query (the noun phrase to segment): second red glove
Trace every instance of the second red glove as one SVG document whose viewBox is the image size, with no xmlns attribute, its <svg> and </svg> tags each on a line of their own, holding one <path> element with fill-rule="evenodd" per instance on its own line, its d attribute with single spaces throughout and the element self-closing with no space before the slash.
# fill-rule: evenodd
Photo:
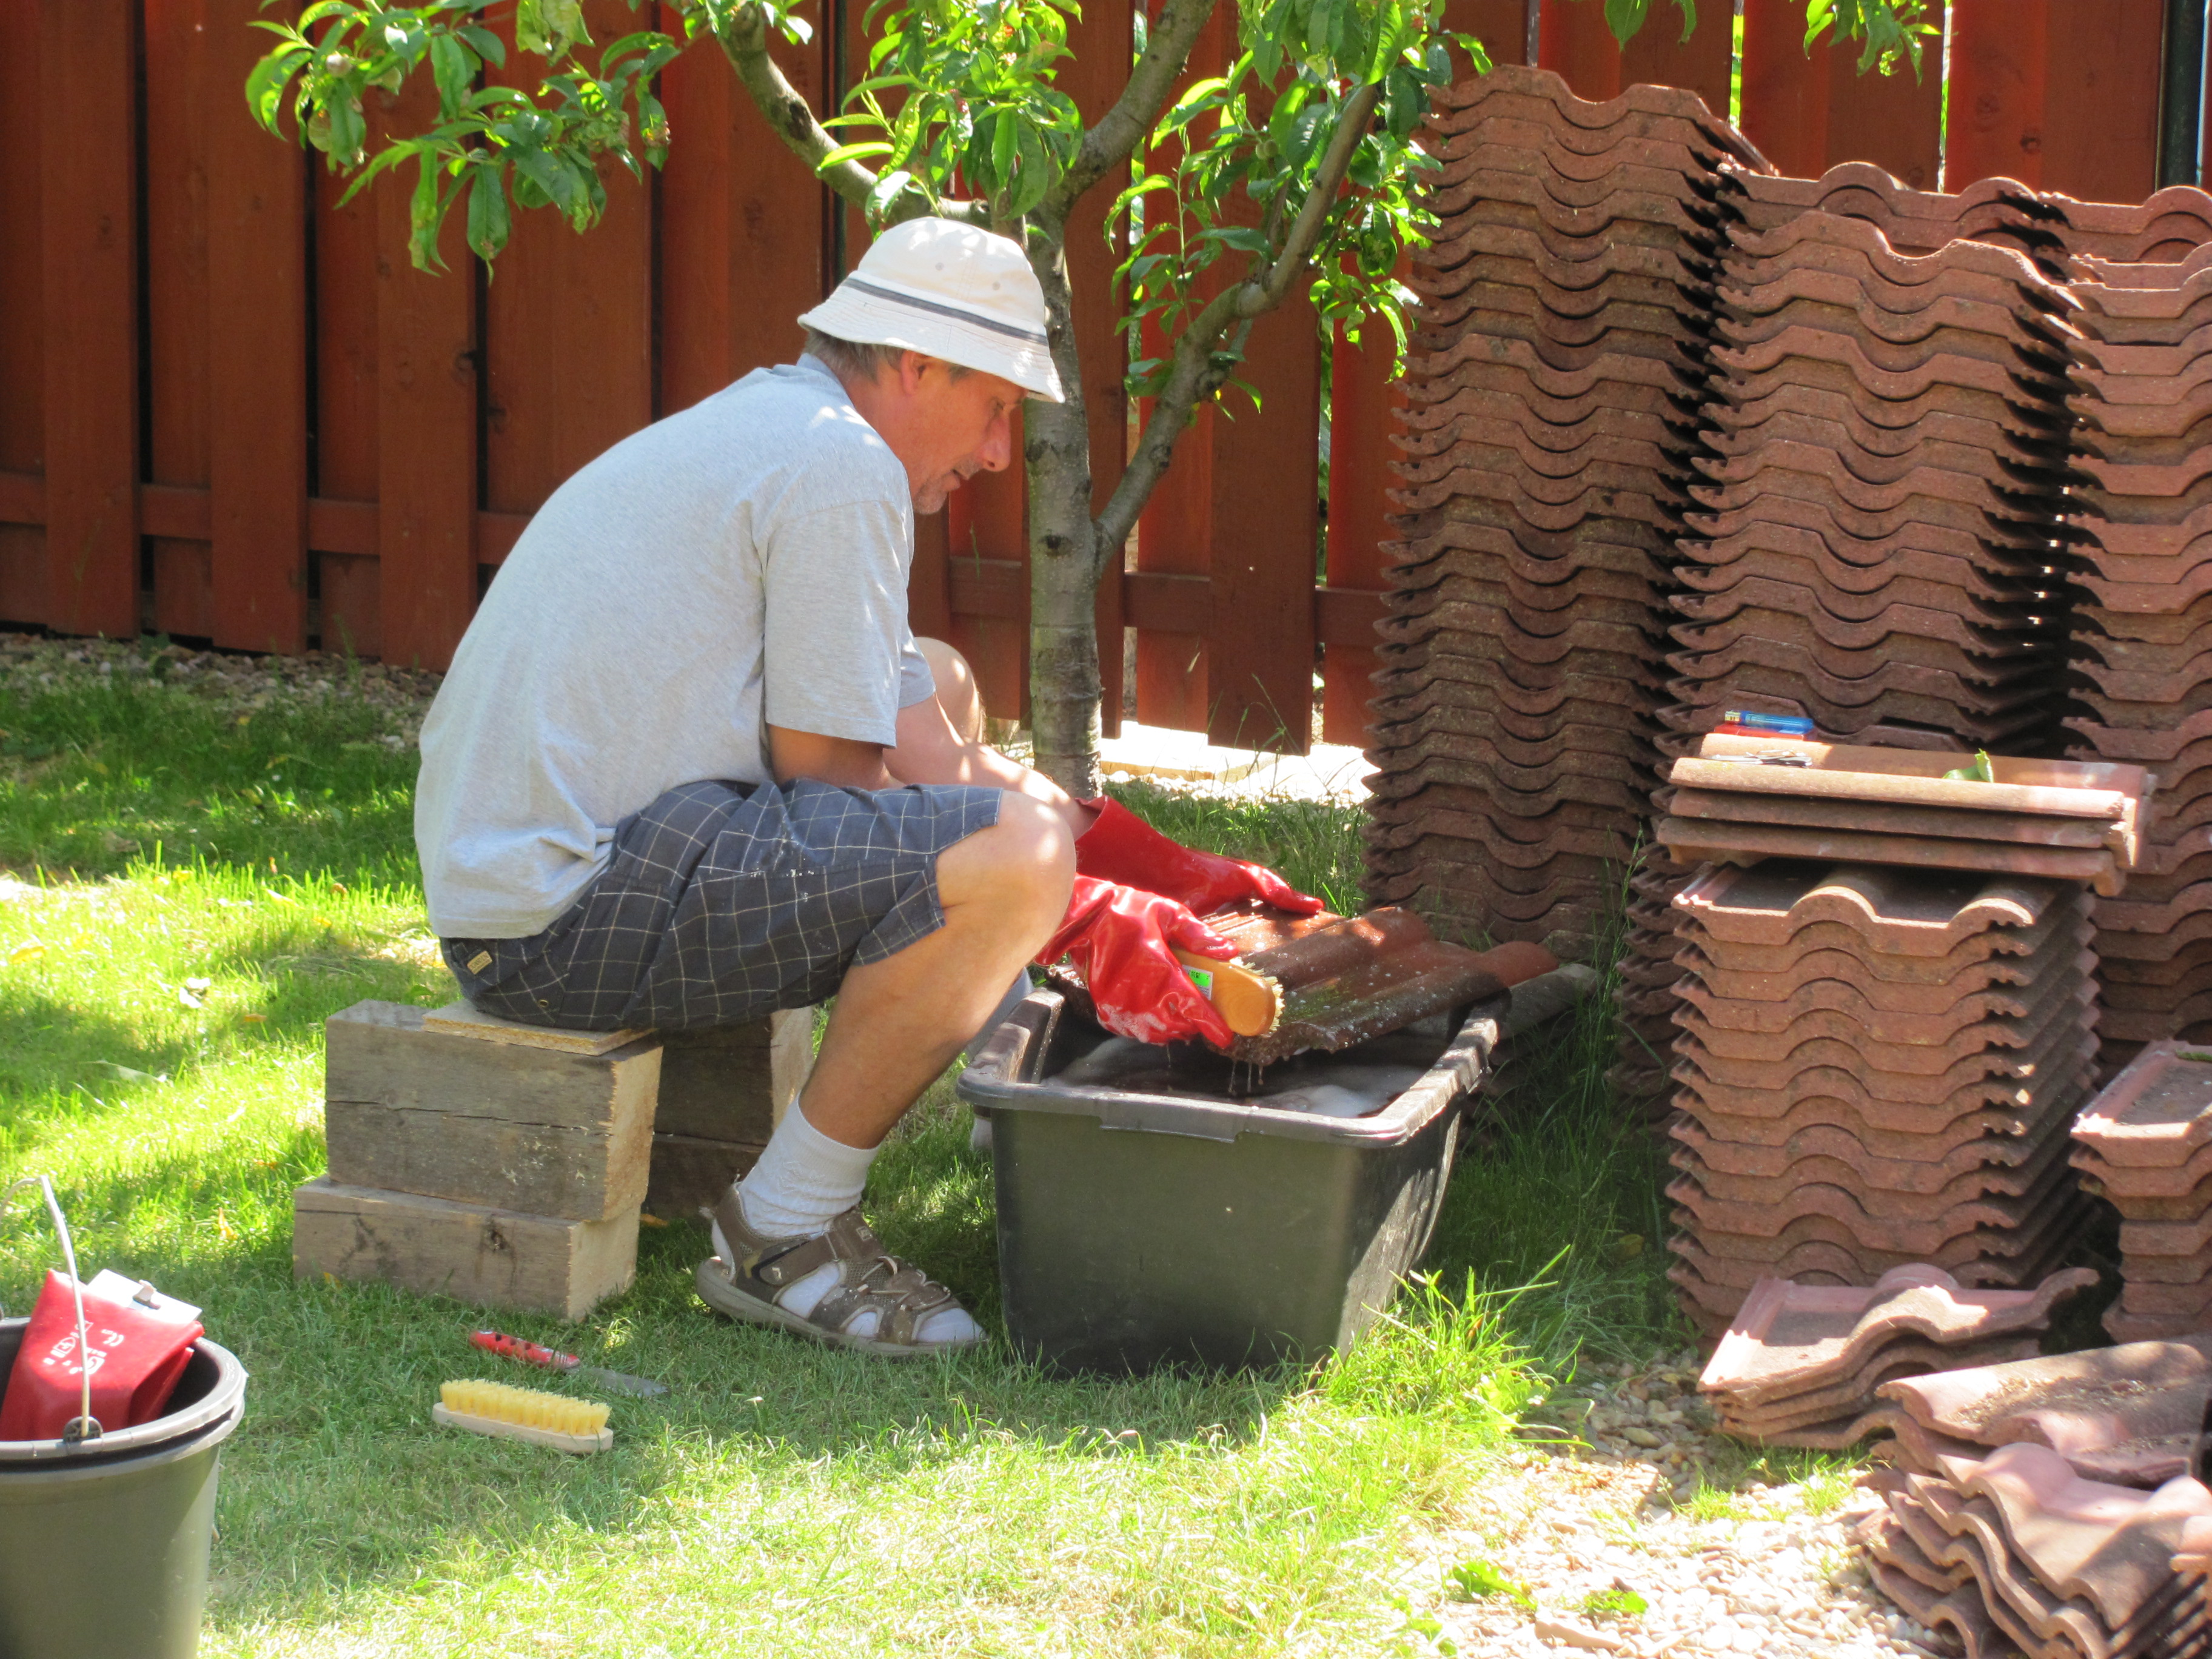
<svg viewBox="0 0 2212 1659">
<path fill-rule="evenodd" d="M 1213 933 L 1177 902 L 1128 886 L 1078 874 L 1064 923 L 1036 958 L 1038 965 L 1051 966 L 1065 956 L 1072 959 L 1088 986 L 1101 1025 L 1117 1034 L 1154 1044 L 1196 1036 L 1225 1048 L 1233 1035 L 1209 1000 L 1198 990 L 1172 952 L 1176 948 L 1221 959 L 1236 955 L 1232 943 Z"/>
<path fill-rule="evenodd" d="M 1080 804 L 1098 809 L 1097 819 L 1075 842 L 1079 873 L 1170 897 L 1200 916 L 1243 900 L 1255 898 L 1296 915 L 1310 915 L 1322 908 L 1321 899 L 1297 891 L 1276 872 L 1260 865 L 1188 848 L 1158 831 L 1112 799 L 1103 797 Z"/>
</svg>

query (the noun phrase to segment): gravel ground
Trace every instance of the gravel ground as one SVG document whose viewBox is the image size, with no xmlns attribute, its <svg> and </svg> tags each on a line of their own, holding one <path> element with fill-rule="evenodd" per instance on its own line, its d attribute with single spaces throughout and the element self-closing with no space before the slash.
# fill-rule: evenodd
<svg viewBox="0 0 2212 1659">
<path fill-rule="evenodd" d="M 441 677 L 434 673 L 360 662 L 315 651 L 297 658 L 258 657 L 135 641 L 58 638 L 0 631 L 0 684 L 26 690 L 59 684 L 72 674 L 153 680 L 182 687 L 228 710 L 247 713 L 339 699 L 390 711 L 391 720 L 379 740 L 395 750 L 411 749 Z"/>
<path fill-rule="evenodd" d="M 1805 1659 L 1871 1659 L 1947 1651 L 1872 1589 L 1847 1527 L 1877 1504 L 1840 1472 L 1800 1486 L 1747 1483 L 1730 1492 L 1723 1473 L 1743 1466 L 1743 1449 L 1711 1431 L 1711 1415 L 1694 1391 L 1700 1356 L 1688 1349 L 1632 1374 L 1603 1376 L 1556 1397 L 1541 1410 L 1558 1437 L 1517 1453 L 1459 1504 L 1459 1524 L 1428 1536 L 1407 1553 L 1401 1583 L 1413 1650 L 1486 1659 L 1577 1652 L 1614 1653 L 1639 1659 L 1733 1654 Z M 316 653 L 289 659 L 0 632 L 0 683 L 27 690 L 86 674 L 160 679 L 241 713 L 343 697 L 390 711 L 380 740 L 396 750 L 412 748 L 441 677 Z M 1363 769 L 1355 750 L 1328 750 L 1225 785 L 1149 779 L 1161 787 L 1210 795 L 1358 801 Z"/>
<path fill-rule="evenodd" d="M 1694 1392 L 1699 1354 L 1690 1349 L 1626 1376 L 1611 1376 L 1554 1398 L 1538 1412 L 1562 1427 L 1580 1419 L 1580 1443 L 1521 1451 L 1465 1501 L 1466 1523 L 1431 1536 L 1408 1562 L 1402 1583 L 1414 1631 L 1461 1659 L 1521 1659 L 1530 1654 L 1607 1651 L 1641 1659 L 1729 1654 L 1838 1659 L 1940 1654 L 1947 1650 L 1873 1589 L 1847 1529 L 1880 1500 L 1855 1488 L 1846 1468 L 1796 1485 L 1747 1481 L 1732 1492 L 1720 1475 L 1700 1493 L 1702 1474 L 1742 1467 L 1744 1449 L 1710 1431 L 1711 1413 Z"/>
</svg>

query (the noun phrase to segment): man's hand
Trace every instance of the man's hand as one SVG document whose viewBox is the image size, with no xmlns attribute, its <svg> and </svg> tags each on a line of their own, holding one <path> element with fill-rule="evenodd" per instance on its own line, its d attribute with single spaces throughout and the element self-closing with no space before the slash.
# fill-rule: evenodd
<svg viewBox="0 0 2212 1659">
<path fill-rule="evenodd" d="M 887 769 L 882 745 L 787 729 L 771 725 L 767 727 L 769 738 L 769 763 L 779 784 L 801 777 L 860 789 L 881 790 L 896 787 L 897 782 Z"/>
<path fill-rule="evenodd" d="M 1036 958 L 1039 965 L 1050 966 L 1066 955 L 1084 976 L 1101 1024 L 1119 1035 L 1156 1044 L 1196 1036 L 1225 1049 L 1234 1038 L 1226 1024 L 1172 954 L 1175 948 L 1221 959 L 1234 957 L 1236 948 L 1173 901 L 1131 888 L 1077 875 L 1069 908 L 1060 927 Z"/>
</svg>

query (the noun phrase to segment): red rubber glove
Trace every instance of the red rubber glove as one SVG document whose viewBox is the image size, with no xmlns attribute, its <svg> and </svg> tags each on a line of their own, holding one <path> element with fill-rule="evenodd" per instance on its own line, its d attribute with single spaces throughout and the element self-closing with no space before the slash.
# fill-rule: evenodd
<svg viewBox="0 0 2212 1659">
<path fill-rule="evenodd" d="M 1187 848 L 1156 830 L 1111 798 L 1102 797 L 1079 804 L 1099 810 L 1097 820 L 1076 842 L 1078 872 L 1173 899 L 1198 916 L 1252 897 L 1297 915 L 1309 915 L 1322 908 L 1321 899 L 1298 892 L 1274 872 L 1259 865 Z"/>
<path fill-rule="evenodd" d="M 1062 925 L 1036 957 L 1039 966 L 1051 966 L 1065 956 L 1072 958 L 1087 983 L 1101 1025 L 1119 1035 L 1156 1044 L 1197 1036 L 1225 1048 L 1233 1035 L 1173 955 L 1171 946 L 1223 959 L 1235 957 L 1234 946 L 1171 899 L 1079 874 L 1074 879 L 1073 897 Z"/>
</svg>

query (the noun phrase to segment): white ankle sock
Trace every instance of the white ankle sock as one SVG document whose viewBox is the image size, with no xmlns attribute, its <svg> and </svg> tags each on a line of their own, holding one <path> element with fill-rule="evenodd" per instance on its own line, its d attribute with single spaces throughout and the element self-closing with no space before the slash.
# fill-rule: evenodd
<svg viewBox="0 0 2212 1659">
<path fill-rule="evenodd" d="M 754 1168 L 734 1188 L 747 1224 L 769 1237 L 813 1237 L 825 1231 L 831 1220 L 859 1201 L 877 1149 L 852 1148 L 822 1133 L 805 1118 L 801 1102 L 794 1099 Z M 788 1286 L 775 1297 L 778 1305 L 804 1318 L 838 1282 L 838 1267 L 829 1263 Z M 967 1312 L 954 1304 L 930 1315 L 915 1328 L 915 1340 L 927 1344 L 970 1340 L 980 1330 Z M 872 1309 L 855 1315 L 846 1328 L 856 1337 L 873 1337 L 878 1319 Z M 734 1259 L 728 1243 L 717 1224 L 712 1230 L 714 1249 L 726 1261 Z"/>
<path fill-rule="evenodd" d="M 805 1119 L 801 1101 L 794 1099 L 755 1166 L 736 1187 L 747 1224 L 769 1237 L 811 1237 L 824 1231 L 830 1221 L 860 1200 L 877 1148 L 852 1148 L 822 1133 Z"/>
</svg>

